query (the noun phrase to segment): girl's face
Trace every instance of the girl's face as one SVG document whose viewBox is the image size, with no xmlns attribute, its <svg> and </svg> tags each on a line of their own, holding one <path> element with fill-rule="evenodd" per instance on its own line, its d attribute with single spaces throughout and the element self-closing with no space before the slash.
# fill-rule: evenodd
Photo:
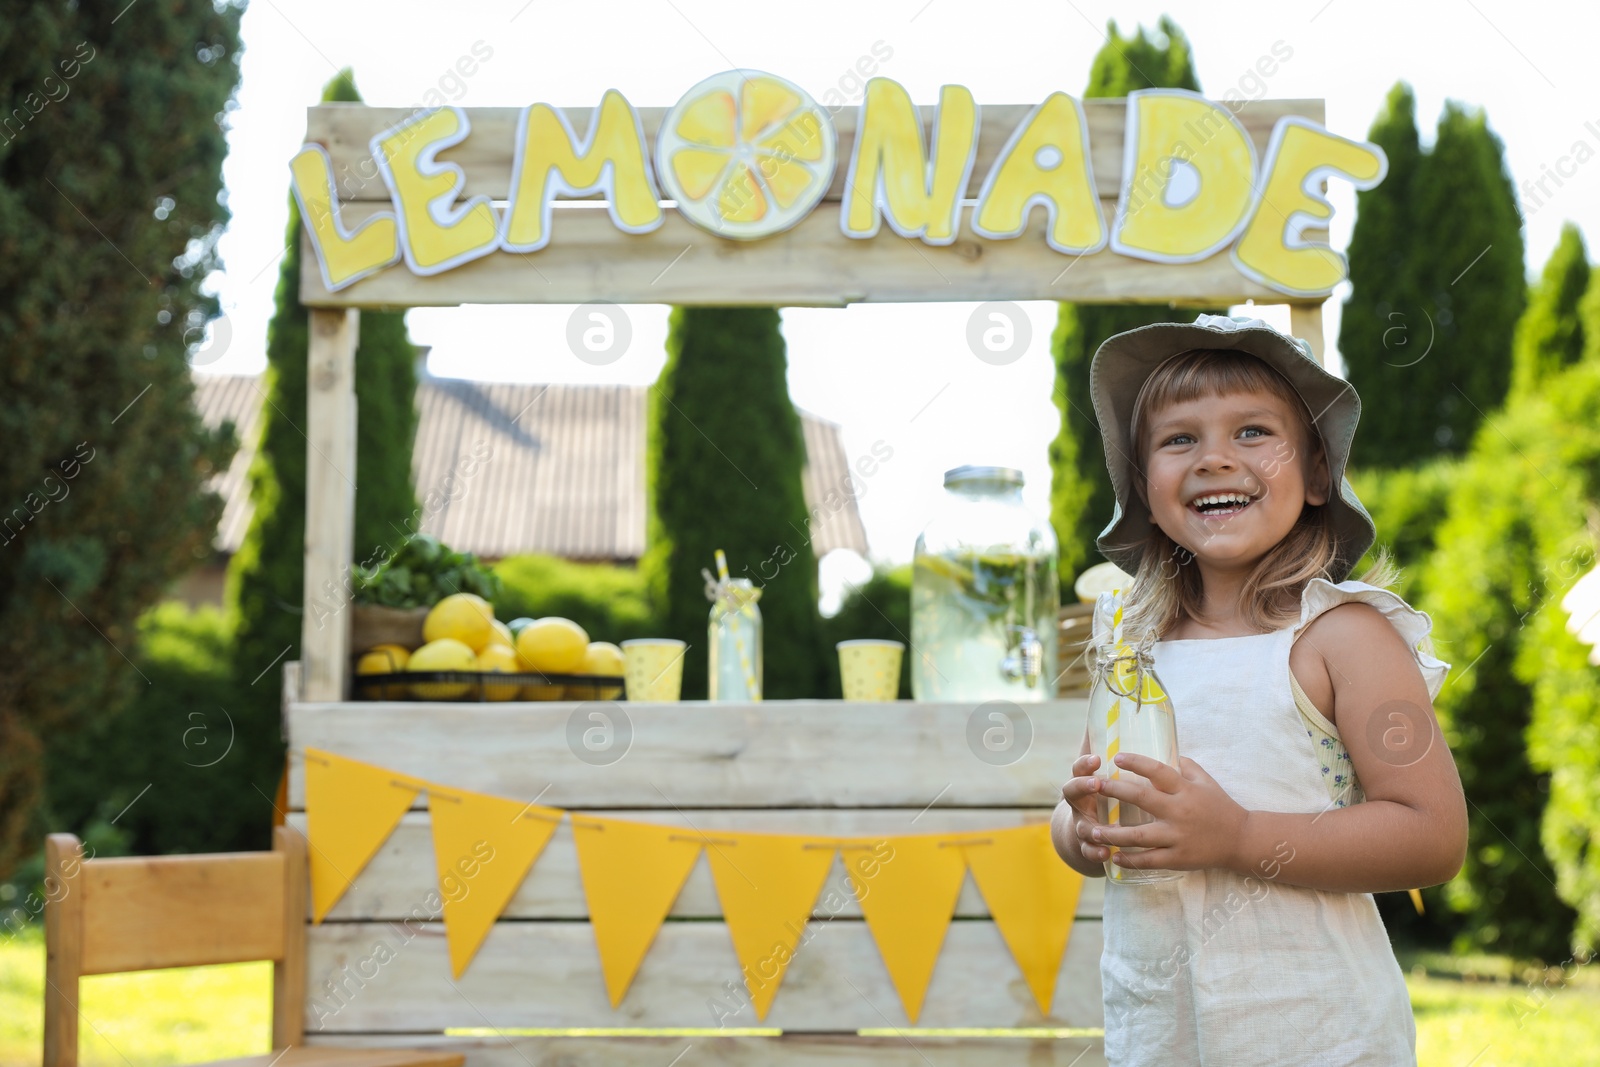
<svg viewBox="0 0 1600 1067">
<path fill-rule="evenodd" d="M 1289 533 L 1307 504 L 1319 505 L 1327 501 L 1329 480 L 1324 456 L 1309 457 L 1310 443 L 1295 409 L 1272 392 L 1248 391 L 1172 404 L 1151 414 L 1145 430 L 1148 501 L 1154 522 L 1176 543 L 1194 555 L 1201 564 L 1230 571 L 1250 568 Z"/>
</svg>

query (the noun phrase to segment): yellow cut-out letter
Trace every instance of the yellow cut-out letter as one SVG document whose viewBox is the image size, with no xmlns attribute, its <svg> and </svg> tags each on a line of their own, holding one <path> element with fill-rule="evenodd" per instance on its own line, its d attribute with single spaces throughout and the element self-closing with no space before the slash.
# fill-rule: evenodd
<svg viewBox="0 0 1600 1067">
<path fill-rule="evenodd" d="M 1110 241 L 1113 251 L 1152 262 L 1183 263 L 1201 261 L 1226 247 L 1246 224 L 1251 203 L 1256 160 L 1254 147 L 1242 126 L 1228 110 L 1186 89 L 1138 90 L 1128 95 L 1124 165 L 1117 215 Z"/>
<path fill-rule="evenodd" d="M 1070 96 L 1057 91 L 1036 107 L 1019 123 L 984 182 L 971 223 L 973 232 L 991 239 L 1015 238 L 1024 232 L 1031 209 L 1037 204 L 1045 206 L 1049 223 L 1046 236 L 1048 246 L 1063 253 L 1082 254 L 1098 251 L 1106 242 L 1106 232 L 1092 171 L 1086 122 L 1079 102 Z"/>
<path fill-rule="evenodd" d="M 933 135 L 933 162 L 927 161 L 919 112 L 902 86 L 889 78 L 870 79 L 860 109 L 841 218 L 841 231 L 851 238 L 870 238 L 877 234 L 881 218 L 886 216 L 892 229 L 903 237 L 919 237 L 930 246 L 953 243 L 959 224 L 960 199 L 964 194 L 976 154 L 979 113 L 969 89 L 956 85 L 943 85 Z"/>
<path fill-rule="evenodd" d="M 1250 222 L 1232 254 L 1237 268 L 1245 275 L 1277 291 L 1296 296 L 1325 296 L 1347 276 L 1346 258 L 1323 243 L 1307 242 L 1300 237 L 1307 224 L 1328 222 L 1334 211 L 1321 192 L 1320 183 L 1331 174 L 1347 179 L 1359 190 L 1371 189 L 1387 174 L 1387 159 L 1382 149 L 1373 144 L 1345 139 L 1303 118 L 1285 117 L 1278 121 L 1268 148 L 1264 180 Z"/>
<path fill-rule="evenodd" d="M 453 206 L 466 178 L 459 165 L 438 163 L 435 158 L 440 151 L 466 140 L 471 128 L 464 110 L 454 106 L 440 108 L 406 120 L 374 137 L 369 147 L 395 202 L 402 250 L 410 270 L 419 275 L 436 274 L 495 251 L 498 240 L 498 225 L 488 196 L 475 196 L 457 208 Z"/>
<path fill-rule="evenodd" d="M 582 143 L 563 113 L 543 103 L 526 106 L 519 122 L 509 202 L 501 247 L 509 252 L 525 253 L 540 250 L 550 242 L 552 202 L 558 193 L 573 195 L 604 193 L 613 223 L 625 233 L 647 233 L 659 227 L 664 219 L 638 115 L 619 91 L 609 89 L 590 119 L 587 143 Z"/>
<path fill-rule="evenodd" d="M 330 292 L 338 291 L 397 262 L 400 258 L 395 216 L 389 211 L 378 212 L 351 231 L 344 226 L 336 199 L 331 160 L 323 146 L 307 143 L 291 161 L 292 189 L 321 269 L 324 284 Z"/>
</svg>

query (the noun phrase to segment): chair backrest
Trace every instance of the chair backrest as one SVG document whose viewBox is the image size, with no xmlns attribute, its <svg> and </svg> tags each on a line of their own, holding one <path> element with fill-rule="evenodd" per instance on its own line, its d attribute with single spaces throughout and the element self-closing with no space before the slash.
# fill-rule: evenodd
<svg viewBox="0 0 1600 1067">
<path fill-rule="evenodd" d="M 43 1067 L 75 1067 L 77 1060 L 79 980 L 82 976 L 140 970 L 262 960 L 274 962 L 273 1048 L 298 1044 L 303 1035 L 305 965 L 306 859 L 304 838 L 291 828 L 274 829 L 274 851 L 181 856 L 84 859 L 81 841 L 71 834 L 50 834 L 46 844 L 46 936 L 47 962 Z"/>
</svg>

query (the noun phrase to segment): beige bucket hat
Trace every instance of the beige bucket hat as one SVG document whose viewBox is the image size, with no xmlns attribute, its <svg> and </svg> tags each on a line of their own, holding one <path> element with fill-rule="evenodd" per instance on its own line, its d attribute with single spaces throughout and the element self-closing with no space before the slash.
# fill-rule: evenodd
<svg viewBox="0 0 1600 1067">
<path fill-rule="evenodd" d="M 1321 367 L 1306 341 L 1285 335 L 1259 319 L 1202 314 L 1192 323 L 1155 323 L 1115 335 L 1102 342 L 1091 364 L 1090 389 L 1116 499 L 1114 516 L 1096 540 L 1101 554 L 1131 574 L 1138 568 L 1140 547 L 1153 528 L 1149 509 L 1134 493 L 1133 449 L 1130 428 L 1135 402 L 1148 376 L 1169 357 L 1191 350 L 1238 350 L 1257 357 L 1284 376 L 1298 392 L 1325 447 L 1332 483 L 1340 488 L 1328 500 L 1338 551 L 1332 580 L 1342 582 L 1377 538 L 1374 523 L 1344 475 L 1362 404 L 1352 385 Z"/>
</svg>

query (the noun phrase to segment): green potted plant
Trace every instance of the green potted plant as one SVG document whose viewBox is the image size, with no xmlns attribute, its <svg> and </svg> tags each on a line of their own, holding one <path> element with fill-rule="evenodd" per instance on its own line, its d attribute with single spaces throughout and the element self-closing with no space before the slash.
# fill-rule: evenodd
<svg viewBox="0 0 1600 1067">
<path fill-rule="evenodd" d="M 432 606 L 447 595 L 462 592 L 477 594 L 492 605 L 502 591 L 501 579 L 471 553 L 455 552 L 431 535 L 419 533 L 407 537 L 398 548 L 372 567 L 355 566 L 353 584 L 352 651 L 357 652 L 382 644 L 399 644 L 411 650 L 423 644 L 423 622 Z"/>
</svg>

